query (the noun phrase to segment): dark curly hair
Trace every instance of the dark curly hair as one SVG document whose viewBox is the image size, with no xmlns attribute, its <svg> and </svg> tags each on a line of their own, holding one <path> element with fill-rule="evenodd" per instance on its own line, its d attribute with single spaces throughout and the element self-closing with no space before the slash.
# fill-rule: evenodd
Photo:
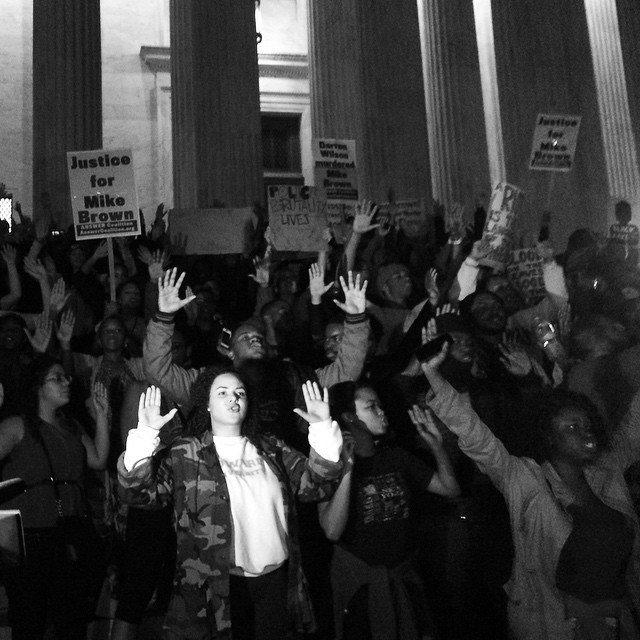
<svg viewBox="0 0 640 640">
<path fill-rule="evenodd" d="M 539 462 L 549 461 L 554 452 L 553 435 L 553 422 L 564 409 L 576 409 L 584 412 L 589 420 L 592 429 L 596 437 L 599 447 L 607 447 L 609 439 L 604 421 L 598 410 L 588 397 L 582 394 L 560 389 L 555 389 L 541 395 L 536 404 L 537 416 L 527 449 L 529 454 Z"/>
<path fill-rule="evenodd" d="M 209 399 L 212 385 L 217 377 L 224 374 L 234 374 L 246 387 L 248 404 L 247 413 L 241 429 L 241 435 L 252 439 L 258 434 L 258 422 L 256 412 L 256 406 L 250 388 L 240 374 L 231 366 L 224 364 L 209 366 L 202 371 L 191 386 L 190 395 L 190 403 L 192 407 L 188 417 L 184 436 L 190 436 L 201 437 L 211 426 L 210 414 L 208 412 Z"/>
</svg>

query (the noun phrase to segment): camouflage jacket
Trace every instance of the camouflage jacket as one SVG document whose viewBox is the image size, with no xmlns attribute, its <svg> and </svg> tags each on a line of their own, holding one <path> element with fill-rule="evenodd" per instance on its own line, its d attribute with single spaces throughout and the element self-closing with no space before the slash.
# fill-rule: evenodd
<svg viewBox="0 0 640 640">
<path fill-rule="evenodd" d="M 143 460 L 130 471 L 125 468 L 122 455 L 118 462 L 118 476 L 123 500 L 136 506 L 173 503 L 177 536 L 177 567 L 172 599 L 164 625 L 164 637 L 197 640 L 230 638 L 229 569 L 233 551 L 232 517 L 225 477 L 218 459 L 211 431 L 207 430 L 201 439 L 193 437 L 178 439 L 157 465 L 154 458 Z M 312 448 L 309 459 L 272 436 L 261 436 L 252 441 L 280 481 L 288 527 L 289 574 L 288 603 L 292 627 L 300 631 L 313 631 L 315 624 L 306 582 L 301 566 L 295 498 L 305 501 L 321 500 L 332 495 L 341 472 L 342 462 L 333 463 L 321 458 Z"/>
</svg>

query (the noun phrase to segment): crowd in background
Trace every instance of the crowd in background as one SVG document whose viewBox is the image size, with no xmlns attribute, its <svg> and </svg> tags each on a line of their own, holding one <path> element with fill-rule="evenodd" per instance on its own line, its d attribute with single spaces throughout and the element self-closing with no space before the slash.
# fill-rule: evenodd
<svg viewBox="0 0 640 640">
<path fill-rule="evenodd" d="M 44 212 L 3 229 L 0 268 L 0 454 L 3 479 L 23 477 L 28 490 L 3 506 L 22 509 L 27 560 L 2 569 L 14 639 L 40 638 L 51 623 L 61 638 L 86 638 L 86 624 L 97 615 L 113 618 L 111 638 L 133 638 L 145 615 L 162 614 L 165 638 L 261 637 L 492 639 L 638 638 L 640 607 L 640 465 L 640 281 L 637 230 L 626 202 L 616 205 L 616 223 L 608 230 L 575 229 L 565 246 L 555 246 L 546 220 L 535 243 L 544 287 L 533 298 L 502 271 L 482 266 L 489 247 L 482 239 L 485 211 L 480 207 L 461 222 L 446 224 L 441 214 L 405 228 L 381 216 L 374 202 L 359 202 L 346 244 L 330 239 L 318 255 L 276 252 L 263 211 L 248 255 L 183 256 L 172 245 L 162 204 L 147 234 L 114 240 L 115 269 L 109 274 L 106 241 L 75 242 L 72 231 L 57 232 Z M 272 556 L 256 568 L 252 536 L 235 488 L 233 458 L 224 458 L 225 419 L 213 396 L 222 381 L 238 420 L 232 436 L 248 439 L 254 460 L 267 460 L 276 479 L 274 526 L 260 535 L 276 542 Z M 95 611 L 101 591 L 118 603 L 114 612 Z M 338 433 L 313 431 L 317 422 L 339 423 Z M 332 459 L 330 438 L 339 443 L 339 459 Z"/>
</svg>

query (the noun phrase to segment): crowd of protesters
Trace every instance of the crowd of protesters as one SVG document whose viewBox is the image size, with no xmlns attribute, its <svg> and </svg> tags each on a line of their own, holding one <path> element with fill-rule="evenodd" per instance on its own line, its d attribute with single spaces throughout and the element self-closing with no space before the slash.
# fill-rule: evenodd
<svg viewBox="0 0 640 640">
<path fill-rule="evenodd" d="M 317 254 L 277 253 L 261 209 L 254 243 L 245 256 L 184 256 L 172 245 L 162 204 L 148 233 L 114 241 L 115 267 L 110 274 L 105 241 L 75 242 L 72 230 L 54 230 L 46 211 L 1 229 L 0 274 L 0 478 L 22 477 L 27 491 L 2 505 L 22 512 L 27 558 L 5 558 L 1 570 L 14 640 L 43 638 L 51 626 L 59 639 L 87 638 L 87 625 L 99 615 L 112 618 L 102 638 L 135 639 L 145 616 L 161 617 L 164 638 L 285 638 L 405 640 L 599 640 L 640 638 L 640 279 L 637 232 L 627 202 L 616 205 L 617 223 L 607 230 L 575 229 L 564 247 L 555 246 L 545 222 L 533 250 L 540 259 L 540 291 L 524 290 L 508 269 L 484 267 L 483 208 L 453 223 L 439 215 L 409 224 L 382 216 L 373 202 L 359 202 L 344 246 L 327 236 L 327 248 Z M 118 604 L 105 615 L 99 596 Z"/>
</svg>

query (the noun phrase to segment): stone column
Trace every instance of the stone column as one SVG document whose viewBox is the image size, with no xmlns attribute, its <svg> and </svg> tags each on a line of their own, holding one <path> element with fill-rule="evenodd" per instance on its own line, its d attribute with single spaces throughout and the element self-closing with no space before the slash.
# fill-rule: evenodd
<svg viewBox="0 0 640 640">
<path fill-rule="evenodd" d="M 584 0 L 590 38 L 609 185 L 609 193 L 613 201 L 623 198 L 633 203 L 636 216 L 640 216 L 640 173 L 638 165 L 637 136 L 640 131 L 640 92 L 636 84 L 640 81 L 640 57 L 637 50 L 637 41 L 640 18 L 638 14 L 638 4 L 622 0 L 616 8 L 616 0 Z M 613 209 L 612 201 L 609 211 Z"/>
<path fill-rule="evenodd" d="M 580 227 L 604 230 L 607 224 L 606 213 L 608 202 L 607 173 L 584 0 L 569 0 L 559 3 L 554 0 L 492 0 L 493 31 L 501 120 L 504 144 L 506 179 L 522 187 L 525 193 L 517 226 L 527 233 L 537 233 L 542 209 L 552 210 L 552 238 L 560 251 L 570 231 Z M 574 168 L 566 173 L 528 170 L 535 119 L 538 113 L 582 115 Z"/>
<path fill-rule="evenodd" d="M 455 201 L 471 206 L 482 193 L 489 193 L 491 187 L 489 176 L 482 96 L 472 0 L 418 0 L 418 12 L 422 50 L 422 56 L 433 198 L 445 206 Z"/>
<path fill-rule="evenodd" d="M 313 136 L 355 139 L 361 196 L 381 201 L 386 199 L 390 187 L 397 199 L 423 197 L 430 201 L 431 191 L 427 132 L 416 0 L 397 0 L 383 3 L 375 0 L 309 0 L 310 65 L 312 126 Z"/>
<path fill-rule="evenodd" d="M 66 151 L 102 148 L 100 0 L 33 0 L 33 170 L 34 216 L 42 210 L 44 193 L 48 194 L 54 216 L 60 226 L 71 225 L 70 200 L 66 160 Z"/>
<path fill-rule="evenodd" d="M 171 68 L 174 187 L 174 207 L 179 208 L 204 208 L 223 204 L 227 206 L 248 206 L 263 200 L 260 110 L 254 5 L 253 0 L 171 0 Z"/>
</svg>

